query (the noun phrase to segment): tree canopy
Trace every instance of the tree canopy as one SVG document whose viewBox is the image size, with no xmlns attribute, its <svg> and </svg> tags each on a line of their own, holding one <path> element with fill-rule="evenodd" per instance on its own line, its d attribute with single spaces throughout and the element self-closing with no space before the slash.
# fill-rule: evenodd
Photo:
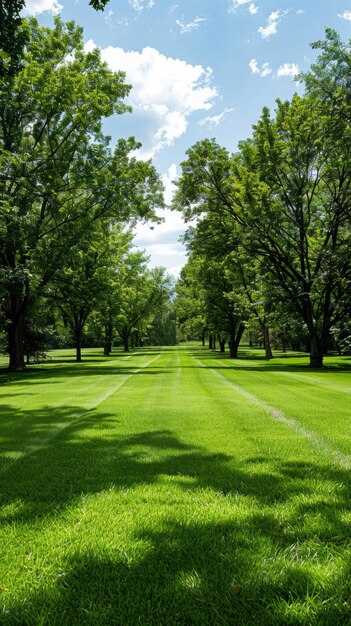
<svg viewBox="0 0 351 626">
<path fill-rule="evenodd" d="M 313 45 L 322 49 L 322 53 L 308 73 L 301 77 L 307 89 L 303 97 L 295 94 L 289 102 L 278 101 L 274 114 L 264 107 L 261 117 L 253 127 L 252 137 L 240 143 L 238 152 L 231 155 L 214 140 L 205 139 L 188 150 L 187 159 L 183 164 L 174 206 L 182 211 L 187 220 L 197 218 L 196 239 L 204 231 L 206 239 L 214 244 L 217 258 L 228 259 L 228 255 L 242 250 L 246 259 L 243 264 L 243 254 L 235 259 L 235 274 L 242 282 L 247 268 L 257 261 L 256 268 L 262 277 L 261 282 L 270 284 L 271 298 L 264 297 L 264 301 L 288 308 L 298 316 L 308 333 L 312 367 L 321 367 L 333 330 L 347 318 L 351 275 L 350 236 L 351 167 L 350 158 L 350 105 L 348 88 L 350 77 L 350 45 L 343 44 L 335 32 L 327 29 L 325 41 Z M 238 295 L 241 288 L 237 285 L 233 291 Z"/>
</svg>

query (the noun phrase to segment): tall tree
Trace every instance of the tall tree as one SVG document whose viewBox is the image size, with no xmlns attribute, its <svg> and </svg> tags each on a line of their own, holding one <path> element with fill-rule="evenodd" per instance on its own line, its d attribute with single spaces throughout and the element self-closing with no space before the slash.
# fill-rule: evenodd
<svg viewBox="0 0 351 626">
<path fill-rule="evenodd" d="M 212 141 L 205 140 L 188 151 L 188 159 L 183 165 L 183 174 L 179 182 L 176 203 L 188 217 L 198 214 L 215 214 L 226 220 L 232 220 L 233 228 L 240 226 L 244 234 L 245 245 L 250 254 L 265 260 L 266 267 L 292 304 L 301 321 L 307 326 L 310 338 L 310 367 L 321 367 L 332 325 L 336 322 L 339 314 L 335 302 L 336 293 L 344 293 L 349 283 L 342 278 L 350 275 L 351 259 L 350 253 L 350 220 L 351 154 L 347 138 L 344 146 L 341 139 L 333 146 L 328 131 L 333 119 L 333 110 L 317 97 L 312 95 L 302 98 L 295 95 L 290 103 L 278 101 L 275 118 L 265 108 L 251 139 L 241 143 L 239 154 L 231 156 Z"/>
<path fill-rule="evenodd" d="M 82 30 L 72 23 L 65 25 L 57 18 L 53 29 L 40 28 L 35 20 L 30 20 L 30 39 L 25 51 L 23 67 L 15 76 L 8 99 L 16 113 L 17 125 L 13 128 L 13 119 L 7 119 L 5 109 L 0 109 L 0 157 L 3 165 L 0 177 L 0 249 L 2 278 L 8 294 L 8 330 L 10 354 L 10 370 L 21 370 L 24 366 L 22 331 L 25 312 L 32 291 L 46 285 L 60 266 L 64 265 L 65 252 L 81 240 L 81 232 L 90 227 L 91 222 L 108 216 L 113 220 L 153 216 L 153 206 L 162 204 L 161 186 L 154 168 L 148 163 L 139 163 L 129 157 L 130 152 L 138 146 L 134 139 L 119 141 L 113 154 L 108 147 L 108 140 L 101 132 L 102 119 L 108 115 L 124 113 L 130 109 L 122 102 L 130 87 L 124 83 L 124 74 L 111 72 L 100 59 L 99 51 L 84 54 Z"/>
</svg>

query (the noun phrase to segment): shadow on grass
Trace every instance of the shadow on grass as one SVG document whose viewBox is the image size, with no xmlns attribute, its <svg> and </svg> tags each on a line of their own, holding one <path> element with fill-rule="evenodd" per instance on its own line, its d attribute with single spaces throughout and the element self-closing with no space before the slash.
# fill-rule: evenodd
<svg viewBox="0 0 351 626">
<path fill-rule="evenodd" d="M 264 356 L 257 356 L 254 352 L 246 351 L 239 352 L 238 358 L 231 360 L 228 353 L 222 353 L 201 348 L 195 349 L 188 350 L 189 355 L 196 358 L 201 358 L 204 367 L 213 369 L 217 366 L 212 361 L 225 361 L 227 370 L 237 370 L 267 372 L 271 371 L 298 372 L 302 372 L 306 374 L 323 374 L 343 372 L 351 373 L 351 357 L 341 357 L 337 363 L 328 363 L 324 368 L 309 368 L 308 354 L 282 354 L 271 360 L 266 360 Z M 256 365 L 257 360 L 261 363 Z M 300 362 L 305 360 L 305 364 Z"/>
<path fill-rule="evenodd" d="M 247 508 L 242 522 L 233 515 L 229 520 L 198 523 L 161 518 L 159 528 L 153 527 L 143 518 L 133 539 L 145 546 L 139 557 L 129 555 L 117 544 L 114 553 L 81 551 L 64 560 L 64 574 L 58 578 L 53 589 L 26 594 L 26 601 L 11 600 L 0 620 L 1 624 L 48 624 L 52 625 L 95 624 L 205 625 L 220 624 L 349 624 L 350 567 L 346 556 L 338 575 L 322 582 L 313 576 L 307 558 L 289 557 L 275 571 L 271 563 L 284 552 L 298 554 L 299 546 L 311 542 L 324 542 L 319 559 L 328 561 L 339 547 L 348 543 L 350 535 L 350 477 L 348 471 L 313 463 L 285 462 L 263 456 L 248 458 L 244 464 L 226 454 L 212 454 L 207 450 L 182 442 L 170 429 L 116 436 L 115 424 L 123 415 L 114 416 L 92 410 L 84 416 L 84 421 L 72 424 L 45 445 L 15 463 L 0 477 L 2 522 L 27 526 L 43 517 L 57 516 L 85 494 L 97 494 L 112 488 L 115 492 L 143 485 L 155 485 L 165 477 L 171 477 L 188 493 L 211 489 L 222 498 L 243 498 L 242 502 Z M 74 414 L 79 418 L 79 407 L 64 407 L 53 410 L 28 412 L 28 420 L 47 428 L 53 425 L 57 428 Z M 326 483 L 339 494 L 332 506 L 326 498 L 312 502 L 316 481 Z M 299 495 L 305 496 L 283 518 L 275 513 L 275 505 L 292 502 Z M 288 617 L 287 605 L 295 605 L 295 612 Z M 256 513 L 250 512 L 250 502 L 257 503 Z M 273 471 L 261 468 L 269 464 Z"/>
<path fill-rule="evenodd" d="M 331 606 L 326 599 L 335 596 L 335 590 L 330 587 L 322 588 L 298 565 L 288 567 L 276 578 L 256 575 L 253 546 L 237 524 L 229 522 L 221 525 L 207 524 L 179 524 L 166 520 L 162 529 L 141 531 L 134 539 L 147 543 L 148 547 L 138 560 L 134 560 L 117 548 L 114 559 L 110 554 L 82 554 L 66 561 L 64 575 L 57 581 L 55 598 L 42 592 L 26 599 L 26 603 L 15 606 L 7 612 L 3 624 L 37 624 L 39 616 L 49 626 L 78 624 L 101 625 L 199 625 L 278 625 L 285 624 L 346 625 L 350 623 L 348 608 L 342 602 L 337 606 Z M 301 602 L 307 591 L 310 597 L 319 602 L 306 618 L 302 619 Z M 300 615 L 287 617 L 285 608 L 294 603 L 300 607 Z M 346 564 L 335 581 L 347 578 L 351 572 L 350 566 Z"/>
</svg>

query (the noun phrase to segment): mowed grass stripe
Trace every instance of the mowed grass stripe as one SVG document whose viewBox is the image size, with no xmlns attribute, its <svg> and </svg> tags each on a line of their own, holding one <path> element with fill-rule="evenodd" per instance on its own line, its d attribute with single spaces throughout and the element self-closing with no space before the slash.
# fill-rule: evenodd
<svg viewBox="0 0 351 626">
<path fill-rule="evenodd" d="M 331 368 L 318 373 L 312 371 L 307 367 L 297 374 L 294 370 L 296 366 L 296 359 L 292 358 L 275 359 L 271 362 L 239 359 L 230 361 L 226 355 L 214 355 L 207 351 L 192 351 L 204 365 L 221 373 L 225 378 L 293 420 L 302 428 L 313 433 L 332 450 L 337 451 L 336 458 L 341 454 L 341 462 L 347 465 L 350 448 L 351 420 L 351 405 L 348 391 L 351 387 L 351 374 L 350 359 L 326 359 Z M 342 395 L 337 389 L 341 386 L 347 390 Z M 325 389 L 320 383 L 326 379 Z M 299 376 L 304 380 L 300 384 Z"/>
<path fill-rule="evenodd" d="M 286 415 L 280 410 L 264 401 L 257 396 L 247 391 L 238 385 L 229 380 L 215 369 L 210 369 L 213 375 L 220 379 L 225 384 L 229 386 L 237 393 L 251 403 L 260 406 L 269 414 L 271 418 L 278 421 L 293 431 L 298 435 L 309 440 L 314 448 L 340 466 L 345 469 L 349 469 L 351 465 L 351 457 L 343 454 L 327 445 L 326 441 L 319 437 L 315 431 L 308 430 L 300 425 L 297 421 Z M 198 362 L 201 363 L 198 359 L 194 359 Z"/>
<path fill-rule="evenodd" d="M 27 454 L 31 454 L 49 442 L 63 430 L 83 419 L 92 410 L 96 408 L 109 397 L 117 392 L 128 380 L 142 369 L 147 367 L 160 357 L 161 352 L 146 362 L 142 361 L 135 363 L 141 367 L 131 367 L 126 374 L 118 377 L 118 382 L 105 375 L 95 377 L 91 381 L 91 376 L 88 384 L 79 385 L 76 381 L 72 389 L 69 384 L 60 389 L 60 395 L 62 399 L 58 402 L 53 402 L 42 405 L 43 394 L 40 394 L 40 388 L 35 390 L 35 395 L 38 399 L 38 410 L 39 424 L 35 425 L 33 429 L 31 420 L 26 423 L 27 411 L 15 413 L 15 422 L 12 410 L 8 418 L 1 418 L 2 426 L 10 425 L 11 433 L 0 445 L 0 473 L 6 472 L 11 465 Z M 31 431 L 26 438 L 22 449 L 11 449 L 6 443 L 10 441 L 17 445 L 16 434 L 22 431 L 22 438 L 24 429 Z M 51 420 L 49 414 L 54 413 L 61 407 L 67 409 L 61 413 L 61 420 L 54 418 L 50 424 Z M 110 367 L 121 360 L 114 359 L 98 365 L 98 367 L 111 365 Z M 45 420 L 44 428 L 39 415 L 45 413 L 49 419 Z M 28 395 L 22 392 L 20 385 L 18 395 Z M 6 413 L 6 408 L 2 406 L 2 413 Z M 82 375 L 81 384 L 85 380 Z M 4 445 L 5 450 L 1 449 Z"/>
<path fill-rule="evenodd" d="M 270 419 L 265 408 L 250 402 L 206 368 L 193 361 L 193 349 L 167 349 L 158 359 L 129 378 L 117 393 L 110 395 L 79 422 L 71 425 L 31 455 L 23 458 L 0 479 L 1 501 L 0 622 L 5 625 L 30 624 L 70 625 L 75 624 L 167 625 L 328 624 L 347 624 L 350 592 L 349 562 L 351 513 L 349 472 L 331 465 L 306 440 L 278 421 Z M 54 408 L 58 422 L 65 407 Z M 39 423 L 43 415 L 33 412 L 31 418 Z"/>
</svg>

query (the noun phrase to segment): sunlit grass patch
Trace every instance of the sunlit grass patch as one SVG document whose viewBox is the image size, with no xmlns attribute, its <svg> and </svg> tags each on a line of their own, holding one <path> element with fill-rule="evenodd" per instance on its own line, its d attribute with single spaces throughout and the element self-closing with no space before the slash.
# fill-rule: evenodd
<svg viewBox="0 0 351 626">
<path fill-rule="evenodd" d="M 323 396 L 318 381 L 314 386 L 309 370 L 298 369 L 301 385 L 298 378 L 289 379 L 285 367 L 291 357 L 282 357 L 284 371 L 277 360 L 275 372 L 251 356 L 234 362 L 191 346 L 189 350 L 169 349 L 144 368 L 160 351 L 142 350 L 125 357 L 118 351 L 107 360 L 96 351 L 89 351 L 91 360 L 81 367 L 71 361 L 71 355 L 61 352 L 44 369 L 6 383 L 1 390 L 3 402 L 0 409 L 1 490 L 0 533 L 1 556 L 0 571 L 0 624 L 200 624 L 347 624 L 349 619 L 351 526 L 350 475 L 335 453 L 345 454 L 350 437 L 350 407 L 332 393 L 333 387 L 348 386 L 347 371 L 337 367 L 328 374 L 328 386 Z M 266 406 L 237 393 L 228 380 L 300 424 L 300 431 L 272 417 Z M 304 432 L 309 430 L 327 444 L 321 450 Z M 337 433 L 327 418 L 328 412 L 336 419 Z M 323 417 L 318 421 L 315 406 L 323 406 Z M 214 368 L 226 379 L 213 375 Z"/>
</svg>

